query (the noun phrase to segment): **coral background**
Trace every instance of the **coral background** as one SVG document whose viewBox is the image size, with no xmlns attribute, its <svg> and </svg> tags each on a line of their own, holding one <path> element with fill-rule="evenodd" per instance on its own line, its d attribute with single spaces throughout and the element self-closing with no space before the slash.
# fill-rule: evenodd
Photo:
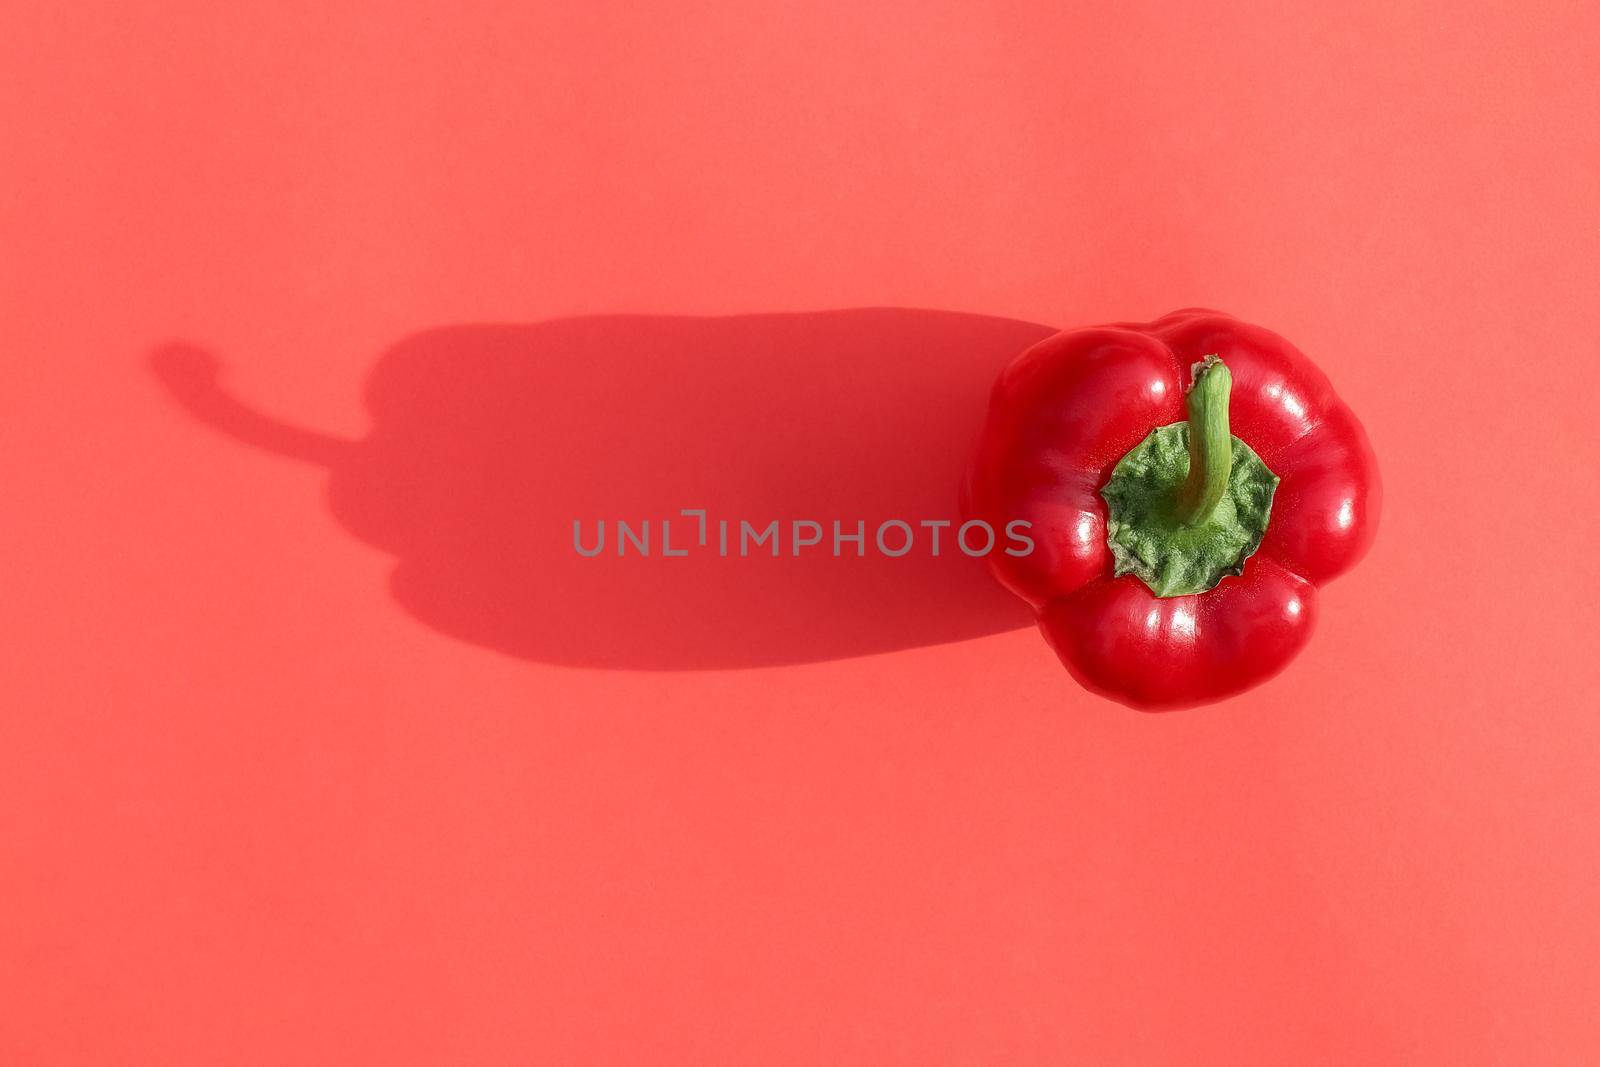
<svg viewBox="0 0 1600 1067">
<path fill-rule="evenodd" d="M 9 2 L 0 18 L 0 964 L 0 1059 L 9 1064 L 1587 1064 L 1600 1062 L 1600 752 L 1595 394 L 1600 384 L 1600 18 L 1592 4 L 750 3 Z M 1144 716 L 1080 692 L 1010 604 L 965 571 L 803 568 L 576 571 L 564 546 L 571 507 L 627 517 L 698 505 L 867 511 L 940 505 L 995 369 L 1030 335 L 1202 304 L 1279 330 L 1320 362 L 1369 429 L 1386 476 L 1384 527 L 1369 559 L 1322 595 L 1319 633 L 1284 676 L 1238 700 L 1195 712 Z M 333 477 L 322 445 L 270 433 L 206 391 L 209 364 L 241 406 L 371 448 Z"/>
</svg>

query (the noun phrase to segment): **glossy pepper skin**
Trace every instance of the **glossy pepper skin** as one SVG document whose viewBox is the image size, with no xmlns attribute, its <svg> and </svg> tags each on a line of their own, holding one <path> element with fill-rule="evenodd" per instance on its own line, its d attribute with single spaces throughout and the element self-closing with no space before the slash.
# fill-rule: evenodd
<svg viewBox="0 0 1600 1067">
<path fill-rule="evenodd" d="M 1027 556 L 991 555 L 990 565 L 1001 582 L 1035 607 L 1042 632 L 1072 675 L 1094 692 L 1143 710 L 1166 710 L 1216 701 L 1261 683 L 1284 668 L 1307 641 L 1316 615 L 1318 587 L 1351 567 L 1370 548 L 1382 501 L 1377 465 L 1363 429 L 1314 364 L 1277 334 L 1215 311 L 1185 308 L 1146 324 L 1120 323 L 1059 333 L 1024 352 L 1000 375 L 964 492 L 966 513 L 1000 528 L 1013 519 L 1028 520 L 1036 548 Z M 1115 578 L 1107 536 L 1108 506 L 1100 494 L 1116 464 L 1155 428 L 1186 420 L 1185 398 L 1197 363 L 1214 354 L 1231 370 L 1233 386 L 1227 409 L 1232 435 L 1249 445 L 1279 478 L 1264 538 L 1237 576 L 1229 575 L 1208 592 L 1159 598 L 1132 573 Z"/>
</svg>

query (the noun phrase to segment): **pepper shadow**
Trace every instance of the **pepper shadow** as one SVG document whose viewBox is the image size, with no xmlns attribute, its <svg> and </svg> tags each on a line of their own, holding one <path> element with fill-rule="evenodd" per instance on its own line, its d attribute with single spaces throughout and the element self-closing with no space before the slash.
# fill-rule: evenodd
<svg viewBox="0 0 1600 1067">
<path fill-rule="evenodd" d="M 151 354 L 151 368 L 191 416 L 241 442 L 328 468 L 330 510 L 354 535 L 395 555 L 391 594 L 408 613 L 441 633 L 525 659 L 575 666 L 655 670 L 734 668 L 831 660 L 974 638 L 1032 624 L 1029 612 L 944 534 L 936 557 L 923 528 L 912 552 L 896 559 L 877 552 L 872 531 L 886 519 L 957 521 L 957 487 L 995 375 L 1018 352 L 1054 331 L 1045 326 L 993 317 L 913 309 L 859 309 L 714 318 L 634 316 L 572 318 L 529 325 L 451 325 L 409 336 L 384 353 L 365 390 L 372 431 L 358 442 L 333 438 L 258 412 L 221 389 L 216 358 L 193 346 L 171 344 Z M 617 555 L 617 520 L 651 520 L 651 556 Z M 739 556 L 739 521 L 784 527 L 781 556 L 762 546 Z M 866 524 L 866 555 L 832 555 L 832 522 Z M 792 556 L 787 525 L 798 518 L 824 524 L 824 543 Z M 574 549 L 573 522 L 582 521 L 586 547 L 606 519 L 606 551 L 589 559 Z M 690 549 L 682 558 L 660 555 L 662 518 L 672 518 L 673 547 Z M 709 512 L 708 545 L 699 547 L 697 521 L 679 515 L 687 507 Z M 730 520 L 730 555 L 718 554 L 718 518 Z"/>
</svg>

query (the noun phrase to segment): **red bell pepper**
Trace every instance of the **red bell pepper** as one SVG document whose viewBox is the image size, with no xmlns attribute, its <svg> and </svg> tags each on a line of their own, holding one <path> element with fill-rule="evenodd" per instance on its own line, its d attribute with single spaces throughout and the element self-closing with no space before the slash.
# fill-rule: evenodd
<svg viewBox="0 0 1600 1067">
<path fill-rule="evenodd" d="M 1036 548 L 1026 556 L 992 554 L 989 563 L 1000 581 L 1033 606 L 1045 637 L 1071 673 L 1089 689 L 1141 709 L 1162 710 L 1219 700 L 1262 682 L 1284 668 L 1310 636 L 1319 586 L 1353 566 L 1374 540 L 1381 495 L 1375 460 L 1361 425 L 1315 366 L 1282 337 L 1215 311 L 1186 308 L 1147 324 L 1121 323 L 1060 333 L 1026 350 L 1002 373 L 992 393 L 988 419 L 964 490 L 968 515 L 999 528 L 1016 519 L 1028 520 Z"/>
</svg>

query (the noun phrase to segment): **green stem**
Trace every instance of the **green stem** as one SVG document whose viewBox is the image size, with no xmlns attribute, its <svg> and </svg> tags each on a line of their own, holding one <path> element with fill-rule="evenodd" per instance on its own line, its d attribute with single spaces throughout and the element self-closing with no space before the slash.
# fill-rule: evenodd
<svg viewBox="0 0 1600 1067">
<path fill-rule="evenodd" d="M 1194 366 L 1194 382 L 1187 395 L 1188 423 L 1189 473 L 1177 490 L 1175 510 L 1177 516 L 1186 526 L 1206 522 L 1227 491 L 1232 461 L 1232 439 L 1227 416 L 1232 374 L 1217 356 L 1210 355 Z"/>
</svg>

